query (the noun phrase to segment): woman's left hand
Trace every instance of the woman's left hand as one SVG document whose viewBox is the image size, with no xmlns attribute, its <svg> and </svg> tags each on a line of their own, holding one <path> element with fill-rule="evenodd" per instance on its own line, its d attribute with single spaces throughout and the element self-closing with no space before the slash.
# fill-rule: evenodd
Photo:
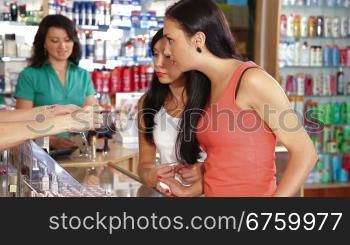
<svg viewBox="0 0 350 245">
<path fill-rule="evenodd" d="M 187 165 L 179 164 L 176 168 L 177 173 L 180 174 L 180 175 L 182 179 L 185 183 L 192 184 L 202 178 L 202 163 L 196 163 L 192 165 Z"/>
<path fill-rule="evenodd" d="M 173 178 L 166 178 L 168 179 L 163 179 L 159 182 L 157 184 L 156 189 L 163 194 L 168 197 L 185 197 L 187 193 L 187 189 L 188 187 L 183 186 L 181 183 Z M 163 188 L 161 182 L 165 184 L 169 187 L 169 189 L 165 188 Z"/>
</svg>

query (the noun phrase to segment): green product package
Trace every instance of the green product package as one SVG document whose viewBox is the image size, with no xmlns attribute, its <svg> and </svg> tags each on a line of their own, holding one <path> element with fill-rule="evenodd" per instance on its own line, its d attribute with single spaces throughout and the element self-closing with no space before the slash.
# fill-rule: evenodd
<svg viewBox="0 0 350 245">
<path fill-rule="evenodd" d="M 331 115 L 329 116 L 332 124 L 340 124 L 341 122 L 341 110 L 340 105 L 337 101 L 336 103 L 331 104 Z"/>
</svg>

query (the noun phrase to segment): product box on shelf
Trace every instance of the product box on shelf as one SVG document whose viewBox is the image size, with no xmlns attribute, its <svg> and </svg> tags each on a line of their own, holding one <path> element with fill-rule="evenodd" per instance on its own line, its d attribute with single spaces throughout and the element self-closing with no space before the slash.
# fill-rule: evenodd
<svg viewBox="0 0 350 245">
<path fill-rule="evenodd" d="M 132 148 L 136 148 L 138 143 L 138 128 L 137 124 L 138 108 L 137 104 L 143 93 L 116 93 L 116 119 L 115 123 L 117 132 L 116 133 L 116 139 L 125 146 L 128 146 Z"/>
<path fill-rule="evenodd" d="M 1 80 L 3 80 L 1 87 L 2 87 L 2 93 L 9 94 L 14 92 L 18 77 L 19 73 L 27 66 L 27 62 L 25 61 L 19 61 L 1 62 L 0 60 L 0 77 L 2 73 L 2 75 L 3 79 L 0 79 Z"/>
</svg>

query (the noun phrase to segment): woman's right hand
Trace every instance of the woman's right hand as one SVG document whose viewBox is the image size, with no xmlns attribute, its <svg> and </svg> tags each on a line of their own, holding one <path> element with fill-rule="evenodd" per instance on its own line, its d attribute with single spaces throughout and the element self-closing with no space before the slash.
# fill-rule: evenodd
<svg viewBox="0 0 350 245">
<path fill-rule="evenodd" d="M 72 104 L 64 105 L 59 105 L 56 104 L 49 106 L 48 110 L 53 116 L 57 116 L 69 114 L 75 111 L 79 110 L 83 109 L 82 108 L 76 105 Z"/>
<path fill-rule="evenodd" d="M 96 106 L 85 106 L 85 107 L 75 111 L 63 117 L 67 120 L 65 124 L 67 128 L 66 131 L 75 132 L 87 131 L 96 129 L 101 127 L 103 123 L 103 116 L 100 112 L 100 108 Z"/>
</svg>

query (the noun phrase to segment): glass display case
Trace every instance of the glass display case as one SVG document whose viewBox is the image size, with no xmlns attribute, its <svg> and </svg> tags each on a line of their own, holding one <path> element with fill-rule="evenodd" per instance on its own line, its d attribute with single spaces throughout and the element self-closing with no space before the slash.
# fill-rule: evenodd
<svg viewBox="0 0 350 245">
<path fill-rule="evenodd" d="M 75 167 L 67 168 L 67 170 L 63 168 L 33 141 L 27 141 L 27 142 L 2 153 L 0 167 L 0 196 L 15 197 L 159 197 L 163 196 L 154 189 L 144 186 L 136 176 L 112 164 L 104 166 L 87 168 Z"/>
</svg>

